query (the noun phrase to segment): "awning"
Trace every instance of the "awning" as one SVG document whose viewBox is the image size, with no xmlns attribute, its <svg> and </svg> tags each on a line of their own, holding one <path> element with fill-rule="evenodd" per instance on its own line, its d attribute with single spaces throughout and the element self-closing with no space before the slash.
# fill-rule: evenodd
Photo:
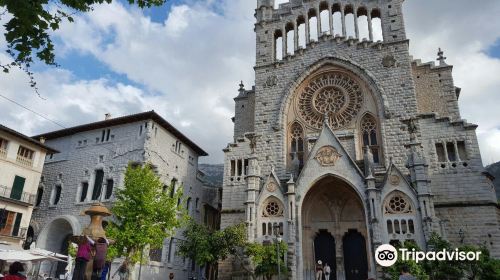
<svg viewBox="0 0 500 280">
<path fill-rule="evenodd" d="M 32 261 L 53 260 L 63 262 L 67 262 L 68 256 L 48 251 L 41 249 L 36 248 L 29 251 L 14 250 L 10 250 L 0 249 L 0 259 L 9 262 L 19 261 L 22 262 Z"/>
</svg>

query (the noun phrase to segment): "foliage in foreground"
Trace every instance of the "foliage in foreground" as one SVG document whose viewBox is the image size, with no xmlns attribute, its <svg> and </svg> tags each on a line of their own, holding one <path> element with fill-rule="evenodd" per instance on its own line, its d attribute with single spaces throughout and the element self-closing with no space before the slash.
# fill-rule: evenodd
<svg viewBox="0 0 500 280">
<path fill-rule="evenodd" d="M 473 280 L 500 279 L 500 261 L 491 257 L 489 251 L 483 246 L 472 246 L 468 245 L 457 248 L 464 252 L 476 252 L 481 251 L 480 261 L 425 261 L 417 263 L 414 261 L 402 261 L 400 255 L 396 264 L 389 268 L 384 269 L 386 280 L 398 280 L 400 274 L 401 268 L 405 265 L 410 268 L 410 273 L 420 280 L 451 280 L 462 279 Z M 428 243 L 429 248 L 436 252 L 444 250 L 451 251 L 456 250 L 449 242 L 445 240 L 437 234 L 433 233 Z M 411 250 L 414 248 L 418 251 L 421 249 L 413 242 L 406 241 L 403 245 L 404 248 Z"/>
<path fill-rule="evenodd" d="M 263 276 L 267 279 L 271 279 L 273 275 L 278 275 L 277 264 L 278 266 L 277 255 L 278 251 L 277 244 L 270 244 L 248 243 L 246 235 L 246 224 L 240 224 L 228 227 L 222 230 L 212 231 L 205 226 L 191 221 L 183 234 L 184 239 L 180 243 L 178 254 L 195 260 L 197 264 L 202 266 L 208 265 L 210 269 L 216 267 L 217 263 L 233 256 L 241 265 L 241 269 L 254 279 L 258 276 Z M 287 250 L 287 246 L 285 242 L 280 242 L 279 247 L 281 275 L 287 275 L 287 269 L 284 260 L 284 256 Z M 247 262 L 250 258 L 251 263 Z"/>
<path fill-rule="evenodd" d="M 116 195 L 117 199 L 111 210 L 114 216 L 114 221 L 106 228 L 107 236 L 115 241 L 109 250 L 110 257 L 124 256 L 133 264 L 141 261 L 141 253 L 147 247 L 154 249 L 162 248 L 164 239 L 173 235 L 175 229 L 181 226 L 185 217 L 182 207 L 182 203 L 178 203 L 182 197 L 182 187 L 174 193 L 173 188 L 176 186 L 172 185 L 165 190 L 158 176 L 155 174 L 150 165 L 140 166 L 136 167 L 129 165 L 125 174 L 124 187 L 117 190 Z"/>
<path fill-rule="evenodd" d="M 29 70 L 32 64 L 39 61 L 48 65 L 56 65 L 54 50 L 54 44 L 51 38 L 53 32 L 59 29 L 62 21 L 74 22 L 73 14 L 88 12 L 94 9 L 97 5 L 106 3 L 110 4 L 114 0 L 4 0 L 0 0 L 0 6 L 2 10 L 0 13 L 0 20 L 7 21 L 4 25 L 5 31 L 4 35 L 7 43 L 7 53 L 12 57 L 13 62 L 0 61 L 0 66 L 4 72 L 8 73 L 12 67 L 20 68 L 26 72 L 30 79 L 30 84 L 36 91 L 36 83 L 33 76 L 33 73 Z M 167 0 L 126 0 L 132 5 L 136 5 L 141 8 L 145 8 L 163 5 Z"/>
</svg>

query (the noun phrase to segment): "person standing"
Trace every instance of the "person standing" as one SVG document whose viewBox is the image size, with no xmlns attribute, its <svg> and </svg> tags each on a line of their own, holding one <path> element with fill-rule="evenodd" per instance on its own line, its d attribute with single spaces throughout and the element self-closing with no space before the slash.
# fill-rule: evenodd
<svg viewBox="0 0 500 280">
<path fill-rule="evenodd" d="M 330 267 L 326 262 L 324 266 L 324 271 L 325 279 L 328 280 L 330 279 L 331 269 Z"/>
<path fill-rule="evenodd" d="M 114 274 L 113 274 L 112 278 L 113 280 L 115 276 L 118 272 L 119 278 L 121 280 L 126 280 L 128 277 L 129 271 L 128 266 L 128 262 L 126 259 L 120 266 Z"/>
<path fill-rule="evenodd" d="M 93 264 L 92 280 L 99 280 L 101 277 L 101 273 L 105 266 L 109 242 L 106 238 L 101 237 L 97 241 L 95 245 L 95 254 Z"/>
<path fill-rule="evenodd" d="M 320 260 L 318 260 L 316 267 L 316 280 L 322 280 L 323 278 L 323 268 L 322 261 Z"/>
<path fill-rule="evenodd" d="M 78 246 L 76 259 L 75 264 L 75 268 L 73 274 L 72 280 L 85 280 L 85 275 L 86 267 L 88 262 L 91 258 L 92 252 L 92 247 L 96 243 L 92 239 L 85 235 L 84 237 L 80 238 Z"/>
<path fill-rule="evenodd" d="M 26 280 L 27 278 L 25 274 L 25 272 L 23 264 L 19 262 L 15 262 L 10 265 L 8 274 L 3 277 L 2 279 L 5 280 Z"/>
<path fill-rule="evenodd" d="M 399 280 L 418 280 L 415 277 L 410 274 L 409 266 L 405 265 L 401 268 L 401 276 L 400 274 Z"/>
</svg>

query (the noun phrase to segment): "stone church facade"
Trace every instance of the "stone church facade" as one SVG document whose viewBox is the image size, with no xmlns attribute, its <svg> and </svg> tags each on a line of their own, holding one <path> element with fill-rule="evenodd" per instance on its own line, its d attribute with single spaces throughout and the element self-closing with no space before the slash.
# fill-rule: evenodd
<svg viewBox="0 0 500 280">
<path fill-rule="evenodd" d="M 492 183 L 483 167 L 476 134 L 477 125 L 468 123 L 461 118 L 458 103 L 461 90 L 453 84 L 452 66 L 446 64 L 443 52 L 438 53 L 439 64 L 421 62 L 410 57 L 402 10 L 403 0 L 354 0 L 346 1 L 292 0 L 274 9 L 274 0 L 258 0 L 255 16 L 256 48 L 255 87 L 247 91 L 242 83 L 235 99 L 234 140 L 225 150 L 225 162 L 221 227 L 243 222 L 248 226 L 248 240 L 255 242 L 273 242 L 277 234 L 289 245 L 285 261 L 290 271 L 288 279 L 313 279 L 314 264 L 320 259 L 332 267 L 334 279 L 359 279 L 376 278 L 379 270 L 375 263 L 374 252 L 379 245 L 414 240 L 424 251 L 431 233 L 436 232 L 454 244 L 485 244 L 495 257 L 500 257 L 500 213 Z M 244 273 L 236 259 L 222 262 L 219 268 L 219 279 L 239 279 Z"/>
</svg>

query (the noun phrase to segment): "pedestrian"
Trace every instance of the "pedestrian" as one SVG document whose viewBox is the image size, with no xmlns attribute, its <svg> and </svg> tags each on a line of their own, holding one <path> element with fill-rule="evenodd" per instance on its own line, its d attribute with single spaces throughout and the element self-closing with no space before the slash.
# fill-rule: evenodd
<svg viewBox="0 0 500 280">
<path fill-rule="evenodd" d="M 109 273 L 110 272 L 111 262 L 107 261 L 106 261 L 105 265 L 101 273 L 101 275 L 100 280 L 106 280 Z"/>
<path fill-rule="evenodd" d="M 19 262 L 15 262 L 11 264 L 9 268 L 8 274 L 3 277 L 3 280 L 26 280 L 27 278 L 25 274 L 25 270 L 23 264 Z"/>
<path fill-rule="evenodd" d="M 95 254 L 93 263 L 92 280 L 99 280 L 101 277 L 101 273 L 105 265 L 109 242 L 106 238 L 101 237 L 97 241 L 95 245 Z"/>
<path fill-rule="evenodd" d="M 401 274 L 399 278 L 399 280 L 418 280 L 415 277 L 410 274 L 410 271 L 408 266 L 407 265 L 403 265 L 401 269 Z"/>
<path fill-rule="evenodd" d="M 322 280 L 323 276 L 323 270 L 322 261 L 320 260 L 318 260 L 316 267 L 316 280 Z"/>
<path fill-rule="evenodd" d="M 75 268 L 73 274 L 72 280 L 85 280 L 85 273 L 88 261 L 91 259 L 92 253 L 92 248 L 95 243 L 92 239 L 85 235 L 85 236 L 81 237 L 79 241 L 76 258 L 75 264 Z"/>
<path fill-rule="evenodd" d="M 129 271 L 128 266 L 128 262 L 126 259 L 120 266 L 114 274 L 113 274 L 112 278 L 113 280 L 115 276 L 118 272 L 119 278 L 121 280 L 126 280 L 128 277 Z"/>
<path fill-rule="evenodd" d="M 325 279 L 328 280 L 330 279 L 331 269 L 330 267 L 326 262 L 324 266 L 324 271 Z"/>
</svg>

